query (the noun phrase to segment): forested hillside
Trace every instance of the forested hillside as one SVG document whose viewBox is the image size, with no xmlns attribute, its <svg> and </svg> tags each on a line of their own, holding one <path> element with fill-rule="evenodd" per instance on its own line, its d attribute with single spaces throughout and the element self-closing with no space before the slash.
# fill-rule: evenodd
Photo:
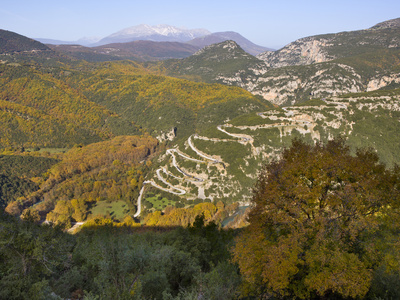
<svg viewBox="0 0 400 300">
<path fill-rule="evenodd" d="M 39 183 L 43 175 L 50 167 L 58 162 L 58 160 L 53 158 L 31 156 L 13 155 L 0 155 L 0 185 L 1 189 L 0 194 L 0 206 L 4 207 L 9 203 L 25 196 L 26 196 L 39 189 Z"/>
<path fill-rule="evenodd" d="M 86 144 L 112 137 L 112 130 L 105 125 L 106 120 L 118 117 L 110 111 L 89 101 L 77 91 L 68 86 L 61 80 L 50 74 L 36 70 L 30 66 L 3 64 L 0 68 L 0 113 L 1 123 L 0 144 L 4 147 L 22 147 L 33 147 L 37 146 L 44 147 L 66 147 L 82 142 Z M 59 70 L 62 76 L 64 70 Z"/>
<path fill-rule="evenodd" d="M 101 65 L 93 73 L 81 72 L 71 75 L 67 80 L 70 85 L 82 91 L 87 98 L 111 110 L 121 116 L 125 120 L 131 120 L 145 128 L 156 136 L 174 130 L 178 137 L 184 137 L 192 133 L 197 129 L 212 124 L 217 124 L 227 118 L 238 115 L 244 111 L 252 111 L 262 109 L 270 104 L 266 101 L 262 100 L 239 88 L 215 84 L 195 83 L 190 81 L 157 75 L 137 74 L 133 64 L 126 62 L 116 62 L 112 64 L 108 63 Z"/>
<path fill-rule="evenodd" d="M 258 99 L 249 93 L 239 88 L 189 82 L 189 81 L 153 75 L 142 66 L 127 62 L 90 65 L 84 63 L 78 66 L 72 65 L 64 67 L 37 67 L 12 63 L 0 65 L 0 109 L 1 127 L 0 146 L 5 147 L 9 146 L 42 147 L 70 147 L 78 143 L 86 144 L 106 139 L 116 135 L 140 133 L 140 127 L 149 132 L 156 130 L 158 135 L 176 128 L 180 137 L 185 136 L 203 124 L 220 122 L 228 115 L 238 115 L 240 111 L 260 109 L 268 104 Z M 224 116 L 219 114 L 220 109 L 226 112 Z"/>
<path fill-rule="evenodd" d="M 67 227 L 71 227 L 71 221 L 84 221 L 98 201 L 117 202 L 122 202 L 126 207 L 125 215 L 134 214 L 138 190 L 144 182 L 142 174 L 146 174 L 147 169 L 151 164 L 142 162 L 155 153 L 158 141 L 149 136 L 120 136 L 108 141 L 91 144 L 85 147 L 76 146 L 63 155 L 61 161 L 53 166 L 49 166 L 43 179 L 40 183 L 40 189 L 34 192 L 9 203 L 5 210 L 10 214 L 19 215 L 26 209 L 35 204 L 34 209 L 42 216 L 55 223 L 61 223 Z M 71 206 L 72 201 L 77 202 L 76 207 Z"/>
</svg>

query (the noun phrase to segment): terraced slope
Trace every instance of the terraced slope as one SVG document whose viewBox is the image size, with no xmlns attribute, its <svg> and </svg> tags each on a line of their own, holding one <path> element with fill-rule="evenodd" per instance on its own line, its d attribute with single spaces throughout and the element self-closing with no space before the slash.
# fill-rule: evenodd
<svg viewBox="0 0 400 300">
<path fill-rule="evenodd" d="M 229 202 L 239 201 L 243 205 L 247 204 L 251 196 L 251 190 L 259 169 L 264 162 L 278 157 L 283 147 L 289 145 L 294 137 L 304 139 L 310 142 L 325 141 L 339 135 L 347 139 L 348 144 L 354 148 L 374 146 L 383 161 L 390 165 L 399 162 L 400 140 L 397 133 L 400 128 L 400 90 L 391 91 L 349 95 L 345 97 L 309 101 L 301 105 L 279 108 L 241 116 L 193 135 L 175 147 L 166 151 L 159 159 L 156 171 L 147 178 L 141 192 L 140 202 L 146 195 L 146 188 L 151 187 L 182 197 L 187 204 L 196 199 L 217 201 L 222 200 Z"/>
<path fill-rule="evenodd" d="M 204 79 L 228 85 L 233 85 L 241 87 L 277 105 L 291 105 L 314 98 L 338 96 L 348 93 L 355 93 L 376 90 L 388 86 L 393 87 L 400 84 L 400 49 L 393 49 L 379 50 L 359 55 L 326 62 L 301 66 L 292 66 L 277 68 L 268 68 L 260 62 L 235 71 L 225 72 L 217 71 L 204 77 L 200 74 Z M 190 70 L 187 65 L 185 70 Z"/>
</svg>

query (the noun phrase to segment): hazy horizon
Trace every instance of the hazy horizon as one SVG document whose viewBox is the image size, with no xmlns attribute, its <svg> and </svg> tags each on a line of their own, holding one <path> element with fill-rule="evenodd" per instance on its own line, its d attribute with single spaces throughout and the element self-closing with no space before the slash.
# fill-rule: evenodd
<svg viewBox="0 0 400 300">
<path fill-rule="evenodd" d="M 191 2 L 179 0 L 172 3 L 156 0 L 149 2 L 122 0 L 113 1 L 73 0 L 65 2 L 42 0 L 35 1 L 21 0 L 5 0 L 0 9 L 0 28 L 18 33 L 29 37 L 67 41 L 75 41 L 85 37 L 94 37 L 103 38 L 122 29 L 142 24 L 155 25 L 164 24 L 191 29 L 203 28 L 212 32 L 231 31 L 237 32 L 253 42 L 262 46 L 278 49 L 295 40 L 304 37 L 313 35 L 363 29 L 371 27 L 380 22 L 400 17 L 400 2 L 392 0 L 388 1 L 349 1 L 339 0 L 334 2 L 308 1 L 299 1 L 291 0 L 278 2 L 266 1 L 214 1 L 206 0 L 199 2 Z"/>
</svg>

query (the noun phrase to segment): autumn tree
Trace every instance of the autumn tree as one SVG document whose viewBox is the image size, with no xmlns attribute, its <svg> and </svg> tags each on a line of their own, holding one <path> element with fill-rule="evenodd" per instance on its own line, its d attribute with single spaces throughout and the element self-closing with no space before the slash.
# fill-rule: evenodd
<svg viewBox="0 0 400 300">
<path fill-rule="evenodd" d="M 249 220 L 250 224 L 238 238 L 233 251 L 234 261 L 238 263 L 244 280 L 243 291 L 249 295 L 260 297 L 288 297 L 292 299 L 333 299 L 365 297 L 369 291 L 377 270 L 382 268 L 396 276 L 399 283 L 399 199 L 399 169 L 389 170 L 380 163 L 376 154 L 371 150 L 359 150 L 353 157 L 342 139 L 336 139 L 325 144 L 308 145 L 298 140 L 293 141 L 292 146 L 284 151 L 280 160 L 267 164 L 260 173 L 255 187 Z"/>
<path fill-rule="evenodd" d="M 40 220 L 40 216 L 37 210 L 32 208 L 28 208 L 30 209 L 25 209 L 22 213 L 20 217 L 22 220 L 26 221 L 35 222 L 39 222 Z"/>
</svg>

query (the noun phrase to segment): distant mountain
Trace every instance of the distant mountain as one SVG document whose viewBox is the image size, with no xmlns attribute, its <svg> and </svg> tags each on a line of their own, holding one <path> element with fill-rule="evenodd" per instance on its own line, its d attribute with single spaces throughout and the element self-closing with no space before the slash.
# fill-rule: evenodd
<svg viewBox="0 0 400 300">
<path fill-rule="evenodd" d="M 121 60 L 121 57 L 115 56 L 108 54 L 101 53 L 97 51 L 93 48 L 80 45 L 76 44 L 48 44 L 49 47 L 56 52 L 63 54 L 70 58 L 73 58 L 81 60 L 85 60 L 89 62 L 97 62 L 110 61 Z M 137 57 L 131 57 L 127 59 L 137 60 Z"/>
<path fill-rule="evenodd" d="M 200 49 L 195 46 L 184 43 L 174 42 L 164 42 L 140 41 L 142 40 L 125 43 L 117 43 L 94 47 L 86 47 L 79 45 L 49 45 L 54 50 L 60 52 L 78 59 L 83 59 L 87 61 L 105 61 L 129 59 L 140 61 L 152 61 L 169 59 L 184 58 L 193 54 Z"/>
<path fill-rule="evenodd" d="M 16 52 L 37 51 L 42 51 L 51 50 L 47 46 L 39 42 L 21 35 L 13 32 L 0 29 L 0 53 L 12 53 Z"/>
<path fill-rule="evenodd" d="M 38 41 L 39 42 L 44 44 L 55 45 L 73 44 L 79 44 L 75 41 L 66 41 L 53 39 L 41 38 L 35 38 L 34 40 Z"/>
<path fill-rule="evenodd" d="M 66 41 L 40 38 L 35 39 L 43 43 L 54 45 L 79 45 L 89 47 L 97 47 L 112 44 L 117 44 L 127 43 L 135 41 L 170 42 L 175 42 L 186 43 L 195 47 L 190 49 L 195 49 L 191 54 L 197 50 L 213 44 L 220 43 L 229 40 L 234 40 L 244 50 L 249 54 L 256 55 L 268 51 L 275 51 L 273 49 L 257 45 L 253 43 L 238 33 L 232 31 L 211 33 L 205 29 L 185 29 L 167 25 L 162 25 L 152 26 L 143 24 L 124 29 L 102 39 L 98 38 L 83 38 L 76 41 Z M 171 53 L 167 55 L 162 54 L 160 59 L 171 58 L 177 58 L 188 57 L 186 49 L 183 55 L 179 48 L 177 53 Z M 151 52 L 159 52 L 160 45 L 154 44 L 141 44 L 140 47 L 145 47 L 146 51 L 150 49 L 150 45 L 157 48 Z M 153 60 L 154 56 L 150 55 L 150 60 Z M 122 57 L 126 57 L 126 55 L 116 55 Z M 118 44 L 118 49 L 123 47 Z M 135 47 L 140 46 L 137 43 Z M 112 56 L 117 53 L 113 52 Z M 161 48 L 165 46 L 164 44 Z"/>
<path fill-rule="evenodd" d="M 250 54 L 255 55 L 259 54 L 266 51 L 274 51 L 274 49 L 269 48 L 257 45 L 248 40 L 238 33 L 231 31 L 221 32 L 212 33 L 208 35 L 196 38 L 186 43 L 197 46 L 201 48 L 214 44 L 220 43 L 228 40 L 232 40 L 236 42 L 243 50 Z"/>
<path fill-rule="evenodd" d="M 113 43 L 122 43 L 140 40 L 161 41 L 165 41 L 186 42 L 195 38 L 198 37 L 210 34 L 209 30 L 203 29 L 188 29 L 180 28 L 168 25 L 159 25 L 153 26 L 142 24 L 141 25 L 130 27 L 119 31 L 111 35 L 100 40 L 96 45 L 103 45 Z"/>
<path fill-rule="evenodd" d="M 41 38 L 36 38 L 34 39 L 44 44 L 59 45 L 75 45 L 90 46 L 99 41 L 102 38 L 96 37 L 85 37 L 83 38 L 78 39 L 80 40 L 72 41 L 67 41 L 51 39 Z"/>
</svg>

